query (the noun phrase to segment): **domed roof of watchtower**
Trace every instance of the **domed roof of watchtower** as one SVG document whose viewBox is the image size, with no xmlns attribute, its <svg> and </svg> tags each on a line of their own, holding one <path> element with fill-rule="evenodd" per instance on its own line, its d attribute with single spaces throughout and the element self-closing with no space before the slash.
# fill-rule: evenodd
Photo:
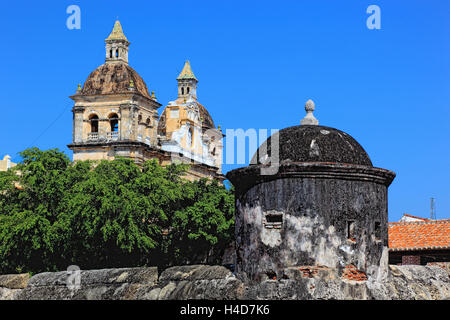
<svg viewBox="0 0 450 320">
<path fill-rule="evenodd" d="M 371 160 L 362 146 L 350 135 L 340 130 L 331 127 L 319 125 L 319 121 L 314 116 L 315 105 L 312 100 L 308 100 L 305 105 L 306 116 L 300 121 L 300 125 L 285 128 L 268 138 L 257 150 L 248 167 L 239 168 L 228 172 L 227 177 L 235 186 L 237 191 L 244 191 L 258 183 L 270 180 L 295 176 L 312 176 L 317 177 L 321 176 L 360 179 L 370 178 L 388 186 L 395 177 L 395 173 L 388 170 L 373 167 Z"/>
<path fill-rule="evenodd" d="M 314 116 L 315 105 L 312 100 L 308 100 L 305 105 L 306 116 L 300 121 L 300 125 L 284 128 L 278 132 L 279 158 L 279 163 L 312 162 L 341 163 L 371 166 L 373 165 L 368 155 L 361 145 L 350 135 L 337 129 L 325 126 L 320 126 L 318 121 Z M 265 159 L 270 158 L 272 151 L 272 137 L 269 137 L 257 151 L 251 162 L 253 164 L 264 163 Z"/>
</svg>

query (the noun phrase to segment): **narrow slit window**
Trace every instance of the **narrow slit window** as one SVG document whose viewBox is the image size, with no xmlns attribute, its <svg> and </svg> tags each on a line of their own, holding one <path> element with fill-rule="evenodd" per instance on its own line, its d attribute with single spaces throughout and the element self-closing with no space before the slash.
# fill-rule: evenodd
<svg viewBox="0 0 450 320">
<path fill-rule="evenodd" d="M 355 221 L 347 221 L 347 236 L 348 240 L 355 241 L 356 241 L 356 232 L 355 228 L 356 226 Z"/>
<path fill-rule="evenodd" d="M 377 240 L 381 240 L 381 223 L 379 221 L 375 221 L 374 227 L 374 231 L 375 239 Z"/>
</svg>

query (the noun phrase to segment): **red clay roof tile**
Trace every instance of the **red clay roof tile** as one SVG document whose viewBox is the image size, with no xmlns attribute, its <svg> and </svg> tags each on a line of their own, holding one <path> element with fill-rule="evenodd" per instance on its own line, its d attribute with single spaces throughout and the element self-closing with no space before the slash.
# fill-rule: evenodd
<svg viewBox="0 0 450 320">
<path fill-rule="evenodd" d="M 450 249 L 450 219 L 446 219 L 444 220 L 414 221 L 412 222 L 393 222 L 388 224 L 389 249 L 392 251 L 413 250 L 436 249 Z"/>
</svg>

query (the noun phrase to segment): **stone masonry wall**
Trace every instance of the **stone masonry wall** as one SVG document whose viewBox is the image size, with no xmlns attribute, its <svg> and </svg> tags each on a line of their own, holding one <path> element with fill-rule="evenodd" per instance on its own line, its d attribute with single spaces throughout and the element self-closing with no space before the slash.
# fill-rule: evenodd
<svg viewBox="0 0 450 320">
<path fill-rule="evenodd" d="M 334 268 L 356 268 L 365 273 L 376 272 L 383 259 L 383 252 L 387 250 L 387 189 L 384 185 L 369 181 L 358 181 L 335 179 L 315 178 L 285 178 L 257 184 L 236 200 L 236 235 L 237 254 L 236 271 L 258 282 L 273 272 L 279 278 L 283 277 L 285 267 L 301 265 L 319 265 Z M 268 217 L 278 217 L 279 223 L 269 223 Z M 384 259 L 389 259 L 386 251 Z"/>
<path fill-rule="evenodd" d="M 89 270 L 81 271 L 81 283 L 79 289 L 69 289 L 66 284 L 69 275 L 67 272 L 41 273 L 30 278 L 28 274 L 10 275 L 0 276 L 0 300 L 175 300 L 196 299 L 219 300 L 252 300 L 271 299 L 275 300 L 352 299 L 379 299 L 383 300 L 398 299 L 406 300 L 421 299 L 437 300 L 450 298 L 450 283 L 449 274 L 446 269 L 435 266 L 419 266 L 415 265 L 399 266 L 390 265 L 383 274 L 379 274 L 376 279 L 360 274 L 356 268 L 347 268 L 342 271 L 320 266 L 290 267 L 284 279 L 269 279 L 253 285 L 247 285 L 227 269 L 221 266 L 192 265 L 174 267 L 164 270 L 159 276 L 156 267 Z"/>
</svg>

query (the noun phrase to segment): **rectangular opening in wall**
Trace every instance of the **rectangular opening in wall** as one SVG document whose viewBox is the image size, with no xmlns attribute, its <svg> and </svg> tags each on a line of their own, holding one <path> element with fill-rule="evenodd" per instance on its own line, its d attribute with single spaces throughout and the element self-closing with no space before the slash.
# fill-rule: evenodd
<svg viewBox="0 0 450 320">
<path fill-rule="evenodd" d="M 352 241 L 356 241 L 355 228 L 355 221 L 350 220 L 348 221 L 347 222 L 347 239 Z"/>
<path fill-rule="evenodd" d="M 266 217 L 266 221 L 269 223 L 282 223 L 282 215 L 267 215 Z"/>
<path fill-rule="evenodd" d="M 271 229 L 271 228 L 275 229 L 279 229 L 282 227 L 283 221 L 283 215 L 281 214 L 266 214 L 265 217 L 264 226 L 267 228 Z"/>
<path fill-rule="evenodd" d="M 375 221 L 374 226 L 374 231 L 375 239 L 377 240 L 381 240 L 381 223 L 379 221 Z"/>
</svg>

